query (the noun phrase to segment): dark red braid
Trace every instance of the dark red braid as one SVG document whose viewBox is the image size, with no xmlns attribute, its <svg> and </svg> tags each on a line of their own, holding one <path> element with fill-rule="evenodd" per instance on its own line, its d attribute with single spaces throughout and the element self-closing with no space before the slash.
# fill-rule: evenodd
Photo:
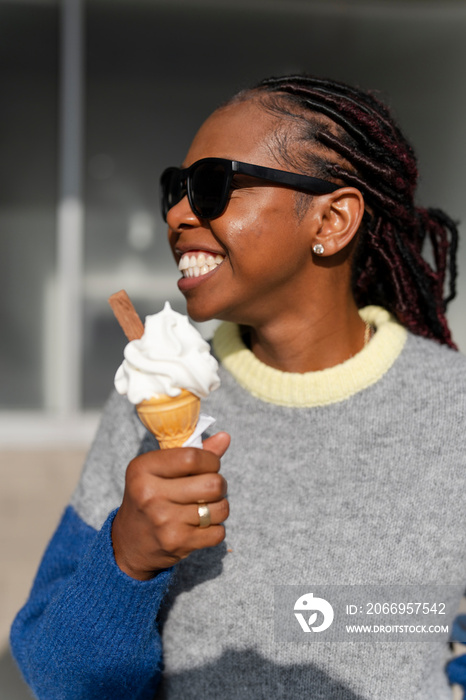
<svg viewBox="0 0 466 700">
<path fill-rule="evenodd" d="M 321 146 L 303 153 L 309 173 L 356 187 L 363 193 L 371 221 L 363 223 L 353 271 L 353 288 L 358 305 L 377 304 L 388 309 L 412 332 L 454 347 L 445 314 L 446 305 L 456 294 L 458 230 L 455 224 L 442 210 L 418 208 L 413 204 L 418 172 L 414 151 L 394 121 L 387 107 L 370 93 L 338 82 L 301 75 L 266 79 L 253 89 L 255 94 L 263 94 L 265 108 L 295 119 L 302 137 Z M 431 246 L 433 263 L 429 264 L 421 253 L 426 243 Z M 444 287 L 448 282 L 449 292 L 444 299 Z"/>
</svg>

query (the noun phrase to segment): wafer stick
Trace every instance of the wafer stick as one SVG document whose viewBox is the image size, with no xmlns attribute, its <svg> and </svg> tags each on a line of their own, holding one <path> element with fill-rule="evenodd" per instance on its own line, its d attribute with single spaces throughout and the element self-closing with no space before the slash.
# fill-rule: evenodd
<svg viewBox="0 0 466 700">
<path fill-rule="evenodd" d="M 120 290 L 109 297 L 108 301 L 113 311 L 115 316 L 127 338 L 130 341 L 141 338 L 144 332 L 144 326 L 131 301 L 125 290 Z"/>
</svg>

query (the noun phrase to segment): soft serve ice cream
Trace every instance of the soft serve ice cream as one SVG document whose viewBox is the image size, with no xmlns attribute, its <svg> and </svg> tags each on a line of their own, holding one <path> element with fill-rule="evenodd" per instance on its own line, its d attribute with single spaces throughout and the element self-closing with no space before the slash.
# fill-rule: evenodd
<svg viewBox="0 0 466 700">
<path fill-rule="evenodd" d="M 211 354 L 209 346 L 189 323 L 186 317 L 173 311 L 167 301 L 162 312 L 148 317 L 144 326 L 125 290 L 121 290 L 109 297 L 109 302 L 120 325 L 129 341 L 124 351 L 125 359 L 115 375 L 115 387 L 119 393 L 125 395 L 135 405 L 140 420 L 157 439 L 161 449 L 187 446 L 202 447 L 202 434 L 215 422 L 212 417 L 200 414 L 200 399 L 219 386 L 218 364 Z"/>
<path fill-rule="evenodd" d="M 209 345 L 189 322 L 187 317 L 171 309 L 169 302 L 166 302 L 163 311 L 146 317 L 143 336 L 127 344 L 124 351 L 124 360 L 115 374 L 115 387 L 119 394 L 126 394 L 131 403 L 138 404 L 145 400 L 162 395 L 177 397 L 183 389 L 202 399 L 219 386 L 218 363 L 211 354 Z"/>
</svg>

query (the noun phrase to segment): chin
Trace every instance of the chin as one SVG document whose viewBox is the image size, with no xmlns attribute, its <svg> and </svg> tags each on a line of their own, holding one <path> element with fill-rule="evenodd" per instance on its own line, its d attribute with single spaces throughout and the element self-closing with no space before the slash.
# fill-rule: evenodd
<svg viewBox="0 0 466 700">
<path fill-rule="evenodd" d="M 204 308 L 202 309 L 197 308 L 196 306 L 189 303 L 189 300 L 187 303 L 187 311 L 188 315 L 193 321 L 201 323 L 203 322 L 220 319 L 214 312 L 210 312 Z"/>
<path fill-rule="evenodd" d="M 236 323 L 241 323 L 237 319 L 235 314 L 229 314 L 228 312 L 219 310 L 213 310 L 199 309 L 187 303 L 187 313 L 192 321 L 200 323 L 211 321 L 224 321 Z"/>
<path fill-rule="evenodd" d="M 221 320 L 218 317 L 210 315 L 190 313 L 188 309 L 188 315 L 191 320 L 197 323 L 202 323 L 207 322 L 213 320 Z"/>
<path fill-rule="evenodd" d="M 249 315 L 240 312 L 232 302 L 226 299 L 223 305 L 215 303 L 215 296 L 213 293 L 208 299 L 205 295 L 203 301 L 192 296 L 186 295 L 186 306 L 189 317 L 194 321 L 200 323 L 213 320 L 220 321 L 224 321 L 248 325 Z M 248 316 L 247 320 L 242 317 Z"/>
</svg>

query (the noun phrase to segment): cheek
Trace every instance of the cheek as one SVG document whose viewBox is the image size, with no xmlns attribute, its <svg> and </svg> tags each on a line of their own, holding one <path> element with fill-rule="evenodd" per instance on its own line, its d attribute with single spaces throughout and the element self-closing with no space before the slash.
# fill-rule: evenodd
<svg viewBox="0 0 466 700">
<path fill-rule="evenodd" d="M 257 274 L 258 265 L 274 264 L 278 261 L 284 265 L 289 257 L 301 257 L 302 251 L 296 250 L 298 234 L 294 213 L 288 202 L 278 201 L 279 197 L 274 191 L 274 197 L 269 195 L 266 202 L 258 200 L 253 205 L 249 204 L 248 211 L 239 212 L 239 206 L 230 218 L 224 239 L 229 255 L 231 265 L 235 271 L 244 275 Z"/>
<path fill-rule="evenodd" d="M 234 241 L 237 246 L 265 242 L 271 235 L 280 233 L 283 228 L 292 226 L 292 212 L 286 215 L 280 207 L 271 205 L 264 207 L 259 204 L 251 208 L 247 215 L 238 218 L 232 223 L 231 230 L 231 241 Z"/>
<path fill-rule="evenodd" d="M 264 220 L 253 212 L 248 216 L 234 221 L 229 228 L 227 245 L 228 245 L 230 256 L 233 260 L 240 255 L 243 259 L 247 252 L 256 251 L 262 244 L 262 240 L 264 237 Z"/>
</svg>

